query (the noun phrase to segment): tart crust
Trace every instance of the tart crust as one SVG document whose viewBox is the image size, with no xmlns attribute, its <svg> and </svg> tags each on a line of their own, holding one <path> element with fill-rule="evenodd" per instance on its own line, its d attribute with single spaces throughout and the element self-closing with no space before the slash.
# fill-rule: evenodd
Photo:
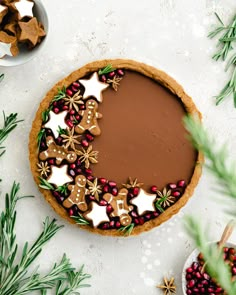
<svg viewBox="0 0 236 295">
<path fill-rule="evenodd" d="M 56 200 L 51 193 L 52 192 L 40 188 L 37 170 L 38 155 L 37 140 L 37 135 L 41 129 L 42 121 L 41 114 L 48 106 L 53 97 L 57 94 L 58 88 L 67 87 L 75 81 L 110 64 L 115 68 L 128 69 L 142 74 L 156 81 L 168 89 L 180 99 L 185 107 L 187 114 L 193 115 L 199 117 L 201 120 L 201 114 L 197 109 L 191 98 L 186 94 L 181 86 L 172 78 L 164 72 L 146 64 L 131 60 L 121 59 L 109 60 L 107 59 L 90 63 L 75 71 L 55 85 L 46 95 L 40 104 L 34 120 L 32 124 L 32 128 L 29 137 L 29 157 L 32 173 L 39 190 L 44 196 L 47 201 L 60 216 L 70 222 L 75 224 L 74 220 L 70 218 L 67 212 Z M 198 152 L 196 163 L 190 183 L 187 186 L 184 193 L 176 203 L 164 211 L 161 215 L 156 218 L 146 222 L 141 226 L 134 227 L 131 235 L 137 235 L 143 232 L 148 231 L 168 220 L 184 206 L 192 195 L 201 175 L 202 165 L 204 161 L 202 153 Z M 115 229 L 109 230 L 103 230 L 98 228 L 94 228 L 86 225 L 81 226 L 77 225 L 81 228 L 97 234 L 112 236 L 124 236 L 122 233 Z"/>
</svg>

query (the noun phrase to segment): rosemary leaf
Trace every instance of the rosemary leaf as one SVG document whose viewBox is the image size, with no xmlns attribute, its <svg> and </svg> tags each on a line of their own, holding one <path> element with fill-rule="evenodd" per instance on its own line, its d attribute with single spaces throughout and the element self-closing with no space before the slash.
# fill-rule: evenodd
<svg viewBox="0 0 236 295">
<path fill-rule="evenodd" d="M 130 224 L 126 226 L 123 226 L 118 229 L 118 231 L 122 232 L 125 236 L 130 236 L 134 228 L 135 224 L 133 223 Z"/>
<path fill-rule="evenodd" d="M 45 179 L 41 177 L 39 177 L 40 182 L 39 187 L 40 187 L 47 190 L 54 190 L 54 187 Z"/>
<path fill-rule="evenodd" d="M 40 148 L 41 143 L 44 138 L 45 138 L 46 134 L 46 130 L 45 129 L 41 129 L 38 134 L 37 139 L 38 148 Z"/>
<path fill-rule="evenodd" d="M 66 87 L 64 86 L 63 85 L 62 89 L 58 88 L 58 92 L 54 97 L 52 101 L 52 103 L 55 101 L 57 101 L 66 97 Z"/>
<path fill-rule="evenodd" d="M 4 74 L 0 74 L 0 81 L 1 83 L 4 78 Z"/>
<path fill-rule="evenodd" d="M 113 68 L 111 64 L 109 64 L 104 68 L 99 70 L 98 74 L 100 75 L 107 74 L 117 69 Z"/>
<path fill-rule="evenodd" d="M 80 225 L 89 225 L 88 219 L 87 221 L 81 214 L 78 214 L 78 216 L 71 216 L 71 218 L 75 220 L 76 223 Z"/>
</svg>

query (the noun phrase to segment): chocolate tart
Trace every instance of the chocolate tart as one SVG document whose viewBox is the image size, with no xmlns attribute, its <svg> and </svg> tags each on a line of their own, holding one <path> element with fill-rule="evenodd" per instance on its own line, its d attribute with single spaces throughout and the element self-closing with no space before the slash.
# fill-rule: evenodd
<svg viewBox="0 0 236 295">
<path fill-rule="evenodd" d="M 130 60 L 117 59 L 99 61 L 88 64 L 72 73 L 53 87 L 41 102 L 32 125 L 29 141 L 29 158 L 34 179 L 45 198 L 60 216 L 86 230 L 103 235 L 120 236 L 137 235 L 161 224 L 178 212 L 187 202 L 198 182 L 201 172 L 202 155 L 192 147 L 187 138 L 182 122 L 184 116 L 189 113 L 202 118 L 192 100 L 175 80 L 163 72 L 145 64 Z"/>
</svg>

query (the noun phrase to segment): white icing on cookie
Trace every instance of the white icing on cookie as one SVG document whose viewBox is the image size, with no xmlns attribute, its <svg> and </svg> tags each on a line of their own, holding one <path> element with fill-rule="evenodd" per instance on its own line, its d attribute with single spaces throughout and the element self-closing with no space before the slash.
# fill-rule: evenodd
<svg viewBox="0 0 236 295">
<path fill-rule="evenodd" d="M 68 127 L 66 123 L 65 122 L 65 118 L 68 112 L 66 111 L 64 111 L 58 114 L 56 114 L 52 111 L 50 111 L 49 114 L 49 118 L 50 118 L 48 122 L 43 126 L 51 129 L 56 139 L 58 137 L 59 133 L 59 125 L 61 129 L 66 129 Z"/>
<path fill-rule="evenodd" d="M 92 208 L 90 212 L 86 214 L 85 213 L 85 217 L 91 220 L 93 224 L 94 227 L 97 227 L 100 223 L 104 222 L 109 221 L 109 218 L 106 211 L 106 206 L 99 206 L 97 203 L 93 202 L 92 203 Z"/>
<path fill-rule="evenodd" d="M 20 15 L 20 17 L 21 19 L 27 16 L 29 17 L 33 17 L 33 10 L 34 2 L 29 1 L 25 0 L 20 0 L 19 2 L 15 2 L 15 6 L 18 11 Z"/>
<path fill-rule="evenodd" d="M 0 4 L 0 13 L 4 11 L 5 10 L 7 10 L 7 7 Z"/>
<path fill-rule="evenodd" d="M 82 79 L 78 81 L 85 87 L 85 91 L 83 97 L 83 99 L 85 99 L 91 96 L 95 97 L 97 100 L 97 101 L 101 103 L 103 99 L 102 95 L 102 91 L 109 87 L 109 84 L 104 83 L 99 81 L 98 73 L 96 72 L 94 72 L 90 79 Z"/>
<path fill-rule="evenodd" d="M 65 183 L 72 182 L 73 180 L 73 178 L 67 174 L 68 165 L 64 165 L 60 167 L 54 166 L 52 164 L 51 169 L 51 174 L 48 178 L 47 181 L 50 183 L 54 184 L 58 187 L 64 185 Z"/>
<path fill-rule="evenodd" d="M 0 58 L 4 57 L 5 55 L 12 56 L 13 56 L 11 52 L 11 45 L 12 47 L 11 43 L 7 43 L 9 44 L 2 42 L 0 42 Z"/>
<path fill-rule="evenodd" d="M 131 199 L 130 203 L 131 203 L 137 206 L 138 214 L 141 215 L 147 211 L 155 211 L 154 202 L 156 198 L 156 195 L 154 194 L 150 194 L 145 191 L 142 189 L 140 189 L 138 196 Z"/>
</svg>

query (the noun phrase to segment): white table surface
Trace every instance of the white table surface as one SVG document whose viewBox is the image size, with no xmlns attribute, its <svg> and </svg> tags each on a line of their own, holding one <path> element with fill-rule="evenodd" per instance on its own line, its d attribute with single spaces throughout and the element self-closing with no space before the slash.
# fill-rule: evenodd
<svg viewBox="0 0 236 295">
<path fill-rule="evenodd" d="M 229 218 L 223 212 L 221 203 L 216 202 L 214 189 L 215 183 L 205 170 L 192 198 L 181 212 L 163 225 L 145 234 L 132 238 L 109 238 L 91 234 L 68 224 L 56 215 L 40 194 L 32 178 L 29 166 L 27 144 L 32 121 L 42 97 L 57 81 L 76 69 L 91 61 L 106 58 L 129 58 L 145 62 L 164 70 L 178 81 L 193 99 L 203 115 L 204 122 L 212 135 L 216 137 L 219 143 L 227 142 L 232 159 L 236 159 L 236 112 L 231 98 L 217 108 L 213 98 L 224 85 L 230 75 L 224 73 L 224 63 L 212 61 L 211 57 L 215 50 L 215 41 L 208 40 L 206 36 L 212 25 L 216 23 L 214 12 L 218 12 L 227 23 L 236 11 L 236 0 L 145 0 L 122 0 L 118 1 L 110 0 L 67 0 L 43 0 L 49 16 L 50 30 L 46 44 L 40 55 L 27 64 L 13 68 L 0 68 L 0 72 L 5 73 L 5 79 L 0 85 L 0 109 L 7 113 L 16 112 L 25 120 L 6 142 L 7 152 L 0 161 L 0 169 L 3 180 L 1 187 L 1 206 L 5 192 L 9 190 L 14 180 L 21 183 L 21 194 L 35 194 L 35 199 L 24 200 L 18 204 L 18 216 L 17 229 L 18 241 L 21 249 L 25 240 L 33 242 L 41 230 L 41 224 L 45 217 L 58 218 L 58 222 L 65 226 L 46 247 L 38 261 L 43 273 L 66 252 L 76 268 L 85 263 L 85 270 L 92 275 L 90 289 L 81 290 L 81 294 L 99 295 L 162 294 L 155 286 L 160 283 L 164 275 L 172 275 L 176 278 L 177 288 L 177 295 L 181 295 L 181 271 L 185 260 L 194 247 L 183 228 L 183 218 L 185 214 L 194 214 L 209 228 L 211 239 L 217 239 Z M 236 243 L 236 232 L 230 240 Z"/>
</svg>

